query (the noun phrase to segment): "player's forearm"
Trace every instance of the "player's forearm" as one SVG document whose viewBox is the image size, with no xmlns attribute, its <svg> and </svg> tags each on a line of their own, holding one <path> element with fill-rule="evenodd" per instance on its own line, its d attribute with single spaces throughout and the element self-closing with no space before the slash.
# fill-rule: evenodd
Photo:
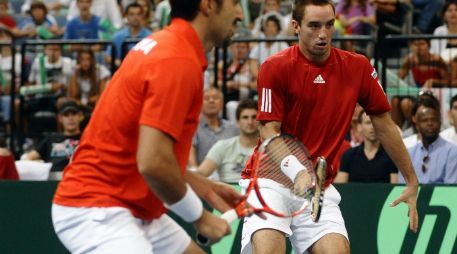
<svg viewBox="0 0 457 254">
<path fill-rule="evenodd" d="M 409 154 L 406 149 L 402 140 L 398 129 L 395 124 L 391 119 L 389 114 L 387 113 L 380 115 L 374 115 L 370 116 L 378 137 L 381 143 L 386 151 L 397 167 L 401 172 L 405 180 L 408 185 L 418 185 L 417 177 L 413 168 Z"/>
<path fill-rule="evenodd" d="M 281 129 L 281 122 L 277 121 L 272 121 L 270 122 L 262 123 L 260 127 L 260 136 L 262 140 L 265 140 L 270 138 L 280 133 Z"/>
</svg>

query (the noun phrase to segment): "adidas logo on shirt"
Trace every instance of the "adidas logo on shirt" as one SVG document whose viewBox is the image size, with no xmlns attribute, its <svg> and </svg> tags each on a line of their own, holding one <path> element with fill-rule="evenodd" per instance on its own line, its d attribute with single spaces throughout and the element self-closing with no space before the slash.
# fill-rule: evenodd
<svg viewBox="0 0 457 254">
<path fill-rule="evenodd" d="M 325 81 L 320 74 L 314 79 L 313 83 L 317 84 L 321 84 L 326 83 Z"/>
</svg>

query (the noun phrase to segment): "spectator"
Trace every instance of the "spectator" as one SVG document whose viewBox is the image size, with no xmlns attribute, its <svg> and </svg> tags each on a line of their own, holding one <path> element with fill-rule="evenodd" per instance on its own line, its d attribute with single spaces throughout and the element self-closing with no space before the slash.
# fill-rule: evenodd
<svg viewBox="0 0 457 254">
<path fill-rule="evenodd" d="M 46 6 L 48 10 L 53 14 L 51 15 L 62 15 L 64 12 L 68 11 L 68 8 L 70 0 L 41 0 Z M 21 12 L 23 13 L 27 13 L 30 9 L 33 2 L 38 1 L 36 0 L 25 0 L 22 6 L 21 7 Z"/>
<path fill-rule="evenodd" d="M 370 33 L 370 25 L 375 25 L 375 10 L 373 5 L 367 0 L 342 0 L 338 2 L 336 8 L 336 12 L 338 17 L 346 31 L 346 34 L 366 35 Z"/>
<path fill-rule="evenodd" d="M 79 101 L 80 104 L 89 108 L 89 109 L 93 109 L 99 97 L 105 88 L 107 82 L 110 77 L 110 71 L 104 66 L 97 63 L 93 51 L 89 49 L 83 49 L 78 52 L 75 70 L 71 78 L 71 81 L 69 87 L 69 97 Z"/>
<path fill-rule="evenodd" d="M 441 137 L 449 142 L 454 144 L 457 145 L 457 94 L 451 98 L 450 103 L 450 108 L 448 114 L 449 118 L 449 122 L 454 126 L 452 126 L 442 131 L 440 134 Z"/>
<path fill-rule="evenodd" d="M 54 133 L 48 135 L 33 149 L 25 154 L 21 159 L 30 160 L 41 160 L 52 163 L 51 174 L 50 178 L 55 178 L 60 179 L 62 171 L 69 162 L 70 159 L 79 143 L 81 133 L 80 124 L 83 119 L 83 116 L 80 108 L 76 102 L 72 100 L 67 100 L 59 100 L 58 111 L 58 120 L 62 127 L 62 132 Z"/>
<path fill-rule="evenodd" d="M 91 39 L 96 40 L 102 38 L 102 33 L 108 32 L 102 25 L 102 20 L 97 16 L 91 13 L 92 0 L 76 0 L 76 5 L 79 11 L 79 15 L 68 22 L 64 35 L 64 39 L 74 40 L 77 39 Z M 91 45 L 92 50 L 97 52 L 101 50 L 101 45 Z M 76 51 L 82 48 L 80 45 L 71 45 L 71 50 Z"/>
<path fill-rule="evenodd" d="M 189 166 L 194 170 L 199 166 L 206 156 L 209 150 L 217 141 L 235 136 L 239 134 L 239 131 L 237 127 L 221 117 L 224 99 L 221 91 L 214 87 L 209 88 L 204 90 L 202 109 L 202 113 L 200 119 L 200 123 L 194 136 L 190 153 Z"/>
<path fill-rule="evenodd" d="M 441 125 L 440 107 L 433 99 L 418 100 L 417 111 L 415 115 L 416 127 L 421 137 L 422 142 L 420 142 L 408 150 L 411 157 L 414 168 L 420 183 L 425 184 L 431 183 L 435 184 L 452 183 L 457 183 L 457 146 L 448 142 L 439 136 Z M 399 176 L 399 182 L 404 183 L 403 177 Z"/>
<path fill-rule="evenodd" d="M 150 0 L 136 0 L 135 2 L 141 6 L 142 8 L 142 14 L 141 25 L 145 28 L 152 30 L 154 29 L 158 30 L 158 23 L 154 21 L 153 16 L 153 11 L 152 4 Z M 124 9 L 125 9 L 125 13 L 127 13 L 127 5 Z"/>
<path fill-rule="evenodd" d="M 272 15 L 273 15 L 278 19 L 279 23 L 278 28 L 279 26 L 278 34 L 282 34 L 283 30 L 285 31 L 288 27 L 290 22 L 290 18 L 289 20 L 285 19 L 283 15 L 280 12 L 280 0 L 265 0 L 263 7 L 263 14 L 255 19 L 254 24 L 252 31 L 253 36 L 258 36 L 263 37 L 262 35 L 264 34 L 263 27 L 267 18 Z"/>
<path fill-rule="evenodd" d="M 7 30 L 15 35 L 19 35 L 19 31 L 17 28 L 16 22 L 12 16 L 8 14 L 8 9 L 9 11 L 8 4 L 8 0 L 0 0 L 0 29 Z"/>
<path fill-rule="evenodd" d="M 408 74 L 410 70 L 417 87 L 425 87 L 427 88 L 449 86 L 450 82 L 450 77 L 447 65 L 440 56 L 429 52 L 430 42 L 425 39 L 412 40 L 411 49 L 412 52 L 403 58 L 402 64 L 398 74 L 401 79 L 404 79 Z"/>
<path fill-rule="evenodd" d="M 12 67 L 12 50 L 11 46 L 3 46 L 0 50 L 0 82 L 1 108 L 3 116 L 3 122 L 6 129 L 6 133 L 10 133 L 11 129 L 10 130 L 11 108 L 11 98 L 10 94 L 12 82 L 12 77 L 11 73 Z M 15 69 L 16 79 L 14 83 L 14 88 L 18 84 L 17 82 L 19 79 L 21 71 L 21 56 L 18 52 L 15 56 Z M 3 29 L 0 29 L 0 42 L 5 43 L 12 43 L 13 39 L 13 34 L 7 30 Z"/>
<path fill-rule="evenodd" d="M 36 89 L 37 93 L 52 93 L 57 96 L 65 95 L 67 91 L 67 87 L 71 79 L 73 72 L 73 64 L 72 59 L 62 56 L 62 48 L 58 45 L 46 45 L 44 49 L 44 55 L 40 55 L 36 57 L 32 65 L 28 84 L 37 86 L 38 85 L 40 89 Z M 26 95 L 33 93 L 35 91 L 34 87 L 23 87 L 21 90 L 21 94 Z"/>
<path fill-rule="evenodd" d="M 256 60 L 260 66 L 268 57 L 281 51 L 289 47 L 288 43 L 277 41 L 279 42 L 261 42 L 254 47 L 251 52 L 249 56 L 252 59 Z M 273 38 L 271 39 L 277 38 L 281 30 L 281 25 L 280 21 L 276 15 L 270 15 L 265 18 L 263 25 L 263 33 L 265 34 L 265 38 Z"/>
<path fill-rule="evenodd" d="M 252 98 L 256 92 L 258 65 L 256 61 L 249 58 L 249 42 L 238 42 L 230 44 L 231 59 L 227 65 L 227 69 L 226 82 L 227 90 L 225 94 L 225 101 L 227 101 L 226 107 L 227 111 L 227 119 L 233 122 L 237 121 L 235 114 L 238 105 L 238 101 L 251 97 Z M 217 85 L 222 86 L 222 69 L 223 65 L 219 63 L 219 75 L 220 79 Z"/>
<path fill-rule="evenodd" d="M 340 170 L 335 180 L 336 183 L 359 182 L 375 182 L 396 183 L 398 170 L 380 143 L 369 116 L 362 110 L 357 118 L 361 128 L 364 140 L 358 147 L 351 148 L 344 153 L 341 159 Z"/>
<path fill-rule="evenodd" d="M 241 171 L 243 170 L 246 160 L 252 153 L 255 147 L 258 142 L 259 134 L 258 128 L 260 124 L 256 121 L 257 109 L 257 102 L 250 99 L 240 101 L 240 102 L 236 111 L 237 125 L 240 130 L 240 135 L 218 141 L 212 146 L 203 162 L 198 167 L 198 172 L 205 176 L 210 176 L 216 169 L 220 179 L 218 180 L 228 183 L 238 183 L 241 177 Z"/>
<path fill-rule="evenodd" d="M 7 147 L 5 142 L 3 138 L 0 138 L 0 180 L 19 180 L 19 176 L 15 165 L 15 159 L 14 157 Z"/>
<path fill-rule="evenodd" d="M 119 65 L 122 57 L 123 43 L 126 39 L 142 39 L 148 36 L 151 32 L 149 29 L 145 28 L 142 24 L 143 10 L 141 6 L 137 3 L 129 4 L 125 10 L 125 16 L 127 20 L 126 28 L 125 27 L 114 34 L 113 39 L 113 43 L 115 47 L 116 55 L 115 53 L 116 59 L 116 64 Z M 129 51 L 135 44 L 126 45 Z M 107 62 L 112 61 L 109 58 Z M 108 54 L 109 56 L 112 54 Z"/>
<path fill-rule="evenodd" d="M 96 16 L 100 17 L 102 25 L 106 31 L 110 32 L 104 35 L 103 39 L 109 39 L 109 33 L 113 33 L 116 30 L 121 28 L 123 24 L 122 20 L 122 16 L 120 11 L 116 0 L 93 0 L 91 7 L 91 13 Z M 69 11 L 67 16 L 67 20 L 71 20 L 76 17 L 80 15 L 76 4 L 77 0 L 72 0 L 70 4 Z"/>
<path fill-rule="evenodd" d="M 434 30 L 433 35 L 438 36 L 444 36 L 453 35 L 457 34 L 457 0 L 447 0 L 445 3 L 441 13 L 444 23 L 443 25 L 438 27 Z M 435 39 L 431 41 L 431 53 L 438 54 L 448 63 L 457 56 L 457 50 L 454 49 L 457 47 L 457 40 L 453 39 Z"/>
<path fill-rule="evenodd" d="M 49 14 L 46 5 L 40 1 L 36 1 L 31 4 L 30 11 L 30 16 L 19 24 L 19 30 L 16 35 L 21 37 L 24 36 L 28 39 L 50 39 L 58 37 L 63 34 L 63 29 L 59 28 L 57 22 L 53 16 Z"/>
</svg>

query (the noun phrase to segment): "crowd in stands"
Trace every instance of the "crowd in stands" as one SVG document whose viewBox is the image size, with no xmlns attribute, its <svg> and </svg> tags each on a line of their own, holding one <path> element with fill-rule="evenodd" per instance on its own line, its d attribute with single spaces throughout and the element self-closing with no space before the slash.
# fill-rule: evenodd
<svg viewBox="0 0 457 254">
<path fill-rule="evenodd" d="M 43 41 L 51 40 L 93 40 L 108 41 L 113 44 L 76 45 L 54 44 L 28 47 L 24 56 L 17 52 L 14 57 L 11 46 L 2 46 L 0 53 L 1 113 L 3 125 L 0 130 L 4 137 L 0 139 L 0 179 L 19 179 L 14 167 L 14 155 L 23 159 L 53 162 L 49 179 L 57 179 L 71 156 L 98 100 L 113 75 L 111 65 L 117 67 L 134 44 L 123 44 L 127 40 L 139 40 L 165 27 L 170 21 L 170 6 L 167 0 L 0 0 L 0 42 L 6 44 L 13 43 L 17 50 L 27 40 Z M 386 91 L 392 106 L 392 117 L 402 133 L 421 183 L 457 183 L 457 87 L 457 51 L 457 38 L 438 38 L 442 36 L 457 35 L 457 0 L 335 0 L 336 12 L 335 33 L 337 37 L 359 35 L 371 36 L 376 42 L 373 46 L 366 42 L 346 41 L 338 46 L 374 58 L 373 50 L 376 46 L 380 56 L 387 58 L 385 72 L 381 72 L 381 65 L 377 66 L 380 75 L 386 75 Z M 294 34 L 291 24 L 291 0 L 249 0 L 243 8 L 245 18 L 236 29 L 235 38 L 267 39 L 261 42 L 249 41 L 234 42 L 228 46 L 228 57 L 216 63 L 213 58 L 218 52 L 208 55 L 210 62 L 205 78 L 204 98 L 199 126 L 194 138 L 188 165 L 190 169 L 217 180 L 236 183 L 244 163 L 257 142 L 259 123 L 255 121 L 257 92 L 257 74 L 263 62 L 270 56 L 288 47 Z M 402 178 L 377 138 L 369 118 L 360 107 L 356 107 L 345 145 L 341 148 L 339 170 L 336 182 L 402 182 Z M 7 138 L 16 131 L 10 128 L 13 121 L 29 139 L 19 145 L 23 154 L 14 154 L 8 151 Z M 387 34 L 406 35 L 421 34 L 439 36 L 435 39 L 421 38 L 392 41 L 385 38 Z M 10 94 L 12 86 L 18 95 L 12 103 Z M 12 58 L 14 58 L 16 79 L 12 80 Z"/>
</svg>

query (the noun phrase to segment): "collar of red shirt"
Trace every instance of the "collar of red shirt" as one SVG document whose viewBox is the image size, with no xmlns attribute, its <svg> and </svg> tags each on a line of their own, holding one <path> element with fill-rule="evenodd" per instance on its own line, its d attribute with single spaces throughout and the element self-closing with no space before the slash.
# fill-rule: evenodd
<svg viewBox="0 0 457 254">
<path fill-rule="evenodd" d="M 205 51 L 202 43 L 197 34 L 195 30 L 188 21 L 185 20 L 180 18 L 174 18 L 168 28 L 169 29 L 179 35 L 183 35 L 190 43 L 193 47 L 195 51 L 196 52 L 203 70 L 207 69 L 208 63 L 206 57 Z"/>
</svg>

